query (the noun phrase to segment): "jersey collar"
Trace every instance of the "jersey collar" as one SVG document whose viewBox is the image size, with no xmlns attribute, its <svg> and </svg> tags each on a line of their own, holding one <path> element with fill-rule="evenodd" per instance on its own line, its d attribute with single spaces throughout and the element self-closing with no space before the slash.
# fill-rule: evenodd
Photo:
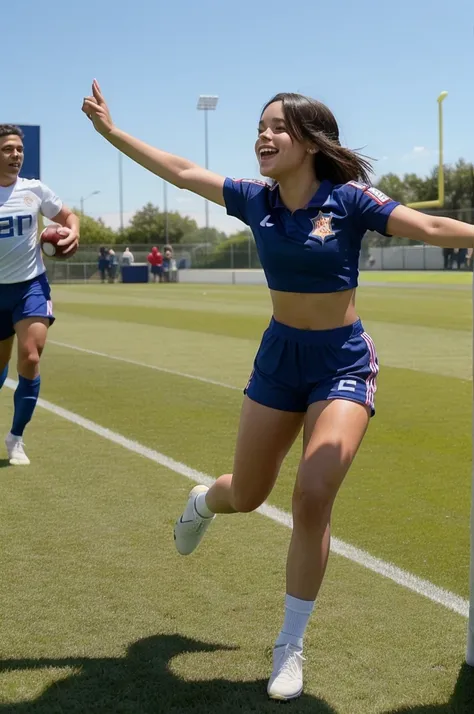
<svg viewBox="0 0 474 714">
<path fill-rule="evenodd" d="M 332 191 L 333 185 L 329 180 L 323 180 L 318 189 L 303 210 L 316 207 L 322 207 Z M 273 208 L 286 208 L 281 199 L 279 189 L 279 184 L 275 183 L 270 189 L 271 204 Z"/>
<path fill-rule="evenodd" d="M 7 192 L 11 192 L 19 185 L 20 181 L 19 177 L 17 177 L 17 179 L 11 184 L 7 186 L 0 186 L 0 190 Z"/>
</svg>

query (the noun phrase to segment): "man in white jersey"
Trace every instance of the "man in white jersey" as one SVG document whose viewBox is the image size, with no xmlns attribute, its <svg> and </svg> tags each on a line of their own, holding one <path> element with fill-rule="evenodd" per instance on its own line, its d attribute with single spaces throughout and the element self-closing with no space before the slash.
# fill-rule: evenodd
<svg viewBox="0 0 474 714">
<path fill-rule="evenodd" d="M 11 430 L 5 439 L 10 465 L 26 465 L 30 463 L 24 451 L 23 433 L 34 412 L 40 388 L 39 361 L 46 342 L 47 330 L 54 320 L 49 284 L 47 280 L 38 239 L 38 218 L 40 213 L 62 226 L 61 231 L 64 237 L 61 243 L 68 253 L 76 246 L 79 238 L 79 220 L 48 187 L 38 180 L 30 180 L 18 178 L 23 162 L 23 134 L 19 127 L 0 124 L 0 390 L 6 380 L 15 334 L 17 338 L 19 382 L 14 395 L 14 416 Z"/>
</svg>

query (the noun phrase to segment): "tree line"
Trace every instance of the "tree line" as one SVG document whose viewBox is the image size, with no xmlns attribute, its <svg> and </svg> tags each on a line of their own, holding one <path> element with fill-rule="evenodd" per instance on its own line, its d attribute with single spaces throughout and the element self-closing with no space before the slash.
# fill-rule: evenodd
<svg viewBox="0 0 474 714">
<path fill-rule="evenodd" d="M 443 208 L 435 209 L 427 212 L 450 216 L 470 223 L 474 223 L 474 164 L 461 159 L 453 166 L 444 166 L 445 201 Z M 388 195 L 404 204 L 436 200 L 438 196 L 438 167 L 434 167 L 427 177 L 421 177 L 413 173 L 406 174 L 402 177 L 392 173 L 383 176 L 377 183 L 378 188 Z M 369 242 L 373 245 L 388 245 L 394 242 L 411 243 L 411 241 L 379 236 L 372 236 Z"/>
<path fill-rule="evenodd" d="M 138 244 L 158 245 L 183 243 L 188 244 L 210 243 L 216 244 L 227 239 L 226 234 L 214 228 L 199 228 L 195 220 L 174 211 L 166 213 L 160 211 L 159 207 L 151 203 L 148 203 L 135 213 L 129 224 L 123 231 L 114 230 L 106 225 L 101 218 L 95 219 L 86 215 L 82 215 L 74 208 L 74 212 L 81 216 L 81 242 L 89 244 L 97 244 L 112 245 L 116 243 L 133 245 Z"/>
<path fill-rule="evenodd" d="M 148 203 L 135 213 L 129 224 L 123 231 L 110 229 L 101 219 L 94 219 L 86 215 L 81 216 L 81 239 L 83 243 L 111 245 L 116 243 L 125 244 L 153 244 L 162 245 L 166 243 L 177 244 L 213 244 L 217 247 L 222 244 L 232 242 L 235 246 L 248 241 L 249 233 L 245 229 L 230 236 L 213 228 L 199 228 L 196 221 L 175 211 L 166 213 L 160 211 L 159 206 Z M 443 209 L 439 209 L 440 214 L 456 215 L 463 220 L 474 222 L 474 165 L 461 158 L 455 165 L 445 167 L 445 204 Z M 382 176 L 377 182 L 377 187 L 391 197 L 405 204 L 438 199 L 438 166 L 425 177 L 421 177 L 413 173 L 406 174 L 402 177 L 392 173 Z M 369 243 L 381 245 L 389 244 L 393 239 L 376 236 L 371 236 Z M 225 248 L 221 245 L 220 252 L 225 252 Z"/>
</svg>

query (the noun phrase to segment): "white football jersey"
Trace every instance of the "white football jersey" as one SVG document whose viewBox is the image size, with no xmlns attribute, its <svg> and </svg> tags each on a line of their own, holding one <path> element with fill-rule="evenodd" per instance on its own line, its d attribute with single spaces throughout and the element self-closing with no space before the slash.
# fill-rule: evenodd
<svg viewBox="0 0 474 714">
<path fill-rule="evenodd" d="M 46 186 L 41 181 L 18 178 L 15 184 L 7 187 L 0 186 L 0 284 L 7 284 L 23 282 L 31 279 L 45 272 L 45 268 L 42 258 L 38 237 L 38 217 L 40 213 L 48 219 L 52 219 L 61 211 L 62 201 Z"/>
</svg>

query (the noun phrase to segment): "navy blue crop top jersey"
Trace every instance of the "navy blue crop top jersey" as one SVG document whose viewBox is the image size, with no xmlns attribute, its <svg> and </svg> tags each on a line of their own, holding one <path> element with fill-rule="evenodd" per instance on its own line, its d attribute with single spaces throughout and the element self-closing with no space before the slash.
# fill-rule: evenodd
<svg viewBox="0 0 474 714">
<path fill-rule="evenodd" d="M 327 293 L 341 291 L 356 287 L 358 283 L 358 266 L 362 239 L 367 230 L 373 230 L 385 235 L 389 216 L 398 203 L 375 188 L 352 181 L 342 185 L 336 185 L 324 180 L 306 208 L 292 212 L 284 206 L 280 198 L 278 184 L 271 186 L 265 182 L 250 180 L 234 180 L 227 177 L 224 184 L 224 198 L 228 214 L 238 218 L 250 227 L 254 235 L 259 256 L 270 289 L 298 293 Z"/>
</svg>

